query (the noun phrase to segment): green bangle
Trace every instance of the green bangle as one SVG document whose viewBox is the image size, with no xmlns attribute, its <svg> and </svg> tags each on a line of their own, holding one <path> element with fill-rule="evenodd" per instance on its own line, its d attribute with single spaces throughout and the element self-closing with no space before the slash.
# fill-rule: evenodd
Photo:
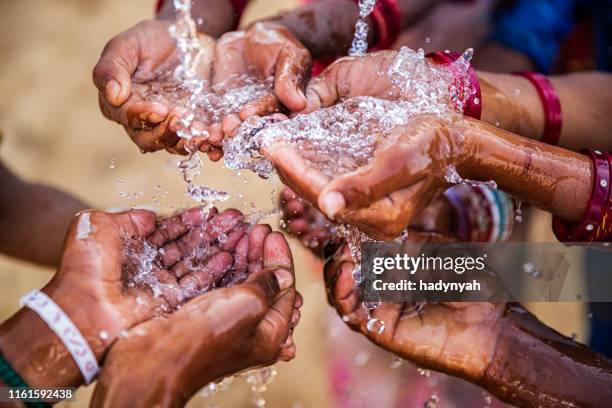
<svg viewBox="0 0 612 408">
<path fill-rule="evenodd" d="M 29 388 L 29 387 L 17 372 L 13 368 L 4 357 L 0 353 L 0 379 L 6 386 L 14 388 Z M 22 402 L 29 408 L 50 408 L 52 405 L 42 402 Z"/>
</svg>

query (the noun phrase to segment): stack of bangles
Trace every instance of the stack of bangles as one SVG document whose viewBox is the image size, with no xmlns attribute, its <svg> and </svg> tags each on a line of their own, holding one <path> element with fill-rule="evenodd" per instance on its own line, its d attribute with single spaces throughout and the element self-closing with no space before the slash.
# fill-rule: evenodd
<svg viewBox="0 0 612 408">
<path fill-rule="evenodd" d="M 582 243 L 605 242 L 612 242 L 612 198 L 610 184 L 612 176 L 612 155 L 607 152 L 602 152 L 595 150 L 585 150 L 581 152 L 588 155 L 592 159 L 593 179 L 593 184 L 591 196 L 586 209 L 580 221 L 576 223 L 568 223 L 556 217 L 553 218 L 553 230 L 559 241 L 571 243 L 571 242 Z"/>
<path fill-rule="evenodd" d="M 457 237 L 464 242 L 503 242 L 508 239 L 512 231 L 514 223 L 514 202 L 506 193 L 482 185 L 459 184 L 445 191 L 444 196 L 455 212 L 455 220 L 454 231 Z"/>
</svg>

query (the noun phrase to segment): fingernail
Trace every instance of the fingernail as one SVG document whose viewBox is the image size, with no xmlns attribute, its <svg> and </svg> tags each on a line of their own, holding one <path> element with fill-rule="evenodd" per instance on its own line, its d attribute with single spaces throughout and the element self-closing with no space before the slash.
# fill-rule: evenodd
<svg viewBox="0 0 612 408">
<path fill-rule="evenodd" d="M 121 87 L 119 83 L 115 80 L 112 80 L 107 83 L 106 87 L 106 91 L 107 97 L 114 105 L 118 99 L 119 95 L 121 91 Z"/>
<path fill-rule="evenodd" d="M 292 286 L 293 282 L 293 277 L 292 273 L 287 270 L 283 269 L 278 269 L 274 271 L 275 275 L 281 291 L 286 289 Z"/>
<path fill-rule="evenodd" d="M 340 192 L 336 191 L 331 191 L 322 196 L 319 201 L 319 205 L 324 213 L 330 218 L 334 218 L 337 213 L 341 211 L 345 208 L 346 204 L 344 197 Z"/>
<path fill-rule="evenodd" d="M 164 119 L 163 116 L 160 115 L 154 112 L 150 112 L 147 117 L 147 121 L 153 124 L 156 124 L 160 122 Z"/>
</svg>

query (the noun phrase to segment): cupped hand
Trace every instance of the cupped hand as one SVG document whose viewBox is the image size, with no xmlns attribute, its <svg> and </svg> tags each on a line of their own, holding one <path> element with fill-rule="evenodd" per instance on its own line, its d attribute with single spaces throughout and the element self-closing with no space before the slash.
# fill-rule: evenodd
<svg viewBox="0 0 612 408">
<path fill-rule="evenodd" d="M 259 22 L 252 25 L 244 31 L 227 33 L 218 40 L 212 78 L 213 88 L 225 88 L 239 86 L 246 76 L 262 81 L 272 77 L 272 87 L 264 96 L 241 107 L 240 111 L 226 117 L 222 129 L 228 134 L 235 128 L 236 124 L 250 116 L 256 115 L 263 116 L 279 111 L 283 105 L 293 111 L 303 110 L 306 106 L 304 87 L 309 76 L 311 61 L 310 53 L 284 26 L 271 22 Z"/>
<path fill-rule="evenodd" d="M 265 153 L 273 162 L 283 182 L 305 199 L 313 203 L 330 219 L 352 224 L 377 239 L 388 240 L 396 237 L 446 188 L 468 160 L 471 148 L 465 133 L 466 127 L 462 120 L 444 120 L 436 116 L 424 114 L 412 117 L 405 125 L 397 126 L 377 148 L 372 159 L 364 166 L 332 179 L 308 164 L 296 148 L 283 144 L 277 144 L 267 147 Z"/>
<path fill-rule="evenodd" d="M 399 99 L 403 91 L 392 82 L 388 74 L 389 69 L 398 55 L 398 51 L 382 51 L 361 56 L 347 57 L 336 60 L 316 77 L 310 80 L 306 88 L 307 107 L 300 113 L 310 113 L 322 108 L 328 107 L 349 98 L 368 96 L 391 100 Z"/>
<path fill-rule="evenodd" d="M 329 301 L 349 327 L 360 333 L 379 346 L 422 367 L 440 371 L 476 382 L 482 378 L 494 356 L 496 343 L 502 329 L 502 319 L 507 306 L 503 303 L 473 302 L 416 303 L 412 302 L 383 302 L 369 314 L 367 310 L 363 308 L 358 285 L 354 282 L 352 274 L 354 265 L 348 248 L 344 247 L 325 265 L 325 277 Z M 411 243 L 428 242 L 453 242 L 452 238 L 432 234 L 410 231 L 408 236 Z M 379 321 L 373 330 L 368 330 L 368 321 L 373 318 Z M 384 323 L 384 330 L 375 330 L 379 327 Z"/>
<path fill-rule="evenodd" d="M 109 119 L 121 124 L 139 148 L 144 152 L 149 152 L 166 149 L 173 153 L 185 154 L 185 141 L 177 137 L 178 121 L 185 112 L 183 105 L 188 96 L 185 92 L 176 91 L 172 98 L 166 88 L 174 85 L 169 80 L 179 61 L 176 43 L 169 32 L 170 22 L 155 20 L 145 20 L 111 39 L 106 45 L 93 71 L 93 81 L 99 91 L 99 102 L 102 113 Z M 210 80 L 210 72 L 215 42 L 211 37 L 199 34 L 202 50 L 201 62 L 198 68 L 198 76 L 204 80 Z"/>
<path fill-rule="evenodd" d="M 239 242 L 246 234 L 246 225 L 240 212 L 236 210 L 227 210 L 220 214 L 212 211 L 205 220 L 200 208 L 193 208 L 157 222 L 155 213 L 144 210 L 132 210 L 116 214 L 94 211 L 81 212 L 70 227 L 65 243 L 60 266 L 56 274 L 43 290 L 64 310 L 83 334 L 98 358 L 102 357 L 107 348 L 121 332 L 158 314 L 170 311 L 187 299 L 217 284 L 234 263 L 233 256 Z M 232 280 L 240 280 L 238 269 L 231 275 Z M 223 243 L 218 242 L 223 234 Z"/>
<path fill-rule="evenodd" d="M 171 315 L 148 321 L 130 330 L 126 337 L 117 341 L 110 351 L 92 399 L 92 406 L 149 406 L 154 403 L 164 406 L 182 406 L 199 389 L 208 383 L 250 368 L 268 365 L 280 360 L 287 361 L 296 355 L 292 333 L 300 318 L 301 296 L 295 292 L 292 255 L 283 235 L 261 225 L 252 229 L 246 242 L 246 253 L 250 271 L 245 282 L 212 291 L 192 299 Z"/>
</svg>

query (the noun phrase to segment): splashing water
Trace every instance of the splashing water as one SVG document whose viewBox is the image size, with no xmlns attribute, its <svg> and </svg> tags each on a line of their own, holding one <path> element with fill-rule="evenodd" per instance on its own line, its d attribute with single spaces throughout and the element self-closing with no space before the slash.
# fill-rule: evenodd
<svg viewBox="0 0 612 408">
<path fill-rule="evenodd" d="M 232 169 L 249 169 L 265 179 L 273 172 L 273 166 L 262 153 L 276 145 L 285 145 L 295 148 L 310 167 L 329 177 L 333 177 L 347 173 L 365 165 L 371 160 L 377 148 L 383 144 L 393 142 L 393 129 L 408 122 L 415 114 L 432 114 L 451 119 L 462 108 L 465 95 L 461 96 L 448 85 L 457 72 L 467 73 L 467 68 L 462 68 L 465 61 L 472 57 L 469 49 L 453 67 L 432 65 L 426 60 L 422 50 L 414 51 L 403 47 L 388 71 L 389 77 L 402 95 L 399 101 L 390 101 L 372 97 L 351 98 L 331 107 L 318 110 L 310 114 L 298 115 L 290 120 L 280 121 L 268 118 L 252 118 L 244 122 L 233 137 L 225 139 L 223 145 L 225 165 Z"/>
<path fill-rule="evenodd" d="M 207 86 L 206 82 L 198 72 L 199 68 L 206 63 L 207 50 L 200 41 L 197 31 L 196 24 L 191 15 L 191 0 L 174 0 L 174 5 L 176 12 L 176 19 L 169 29 L 171 36 L 175 39 L 178 51 L 179 64 L 174 70 L 173 79 L 182 86 L 178 89 L 185 91 L 188 96 L 187 101 L 187 111 L 180 119 L 177 135 L 188 142 L 195 137 L 208 137 L 208 131 L 204 128 L 194 125 L 195 113 L 202 107 L 202 101 L 207 102 L 202 97 Z M 202 164 L 197 147 L 191 146 L 187 142 L 188 157 L 180 161 L 178 165 L 182 172 L 184 180 L 187 184 L 187 195 L 203 205 L 204 211 L 208 211 L 213 206 L 215 202 L 228 200 L 229 196 L 226 192 L 216 190 L 202 186 L 198 186 L 193 183 L 195 177 L 201 172 Z"/>
<path fill-rule="evenodd" d="M 267 387 L 273 382 L 277 374 L 277 370 L 273 367 L 265 367 L 263 368 L 254 370 L 238 375 L 242 378 L 251 386 L 252 396 L 252 401 L 257 408 L 266 407 L 266 401 L 262 394 L 267 391 Z"/>
<path fill-rule="evenodd" d="M 376 0 L 358 0 L 359 13 L 359 17 L 357 21 L 356 20 L 354 35 L 351 46 L 349 50 L 349 56 L 355 56 L 364 55 L 367 51 L 368 46 L 367 39 L 369 28 L 366 19 L 373 11 L 376 4 Z"/>
<path fill-rule="evenodd" d="M 224 140 L 225 166 L 234 169 L 249 169 L 265 179 L 273 173 L 273 164 L 261 153 L 280 145 L 292 147 L 306 163 L 310 167 L 331 178 L 353 171 L 368 164 L 380 146 L 394 141 L 393 129 L 408 122 L 413 115 L 427 113 L 450 119 L 462 110 L 469 93 L 463 91 L 470 88 L 464 80 L 467 76 L 472 50 L 467 50 L 455 63 L 445 66 L 431 65 L 425 58 L 424 52 L 402 48 L 387 71 L 389 78 L 401 96 L 397 102 L 370 97 L 361 97 L 349 99 L 331 107 L 282 121 L 268 118 L 255 118 L 244 122 L 234 137 Z M 347 241 L 355 266 L 352 277 L 357 285 L 362 281 L 361 266 L 361 243 L 371 239 L 355 227 L 347 225 L 336 225 L 336 232 Z M 369 319 L 367 325 L 368 330 L 379 333 L 384 332 L 384 323 L 370 316 L 374 307 L 368 309 Z M 457 183 L 465 181 L 452 172 L 449 177 Z"/>
</svg>

